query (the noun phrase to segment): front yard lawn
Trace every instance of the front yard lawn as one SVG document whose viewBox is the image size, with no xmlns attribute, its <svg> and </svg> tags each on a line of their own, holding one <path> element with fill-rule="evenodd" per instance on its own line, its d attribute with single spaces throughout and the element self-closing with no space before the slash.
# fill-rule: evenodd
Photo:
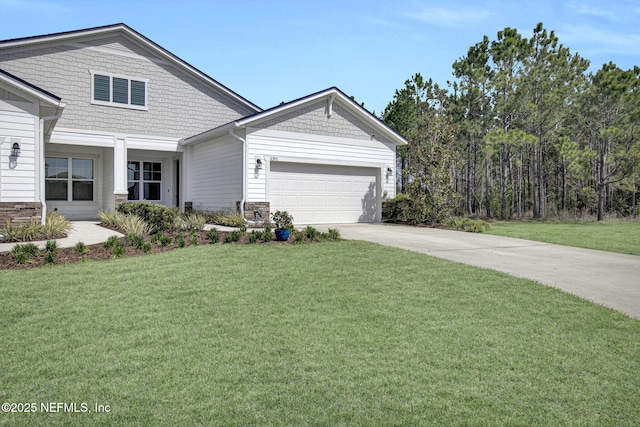
<svg viewBox="0 0 640 427">
<path fill-rule="evenodd" d="M 0 402 L 37 403 L 38 413 L 0 413 L 0 425 L 363 425 L 640 425 L 640 321 L 533 282 L 405 251 L 362 242 L 344 241 L 309 245 L 208 245 L 141 257 L 1 272 Z M 78 410 L 109 406 L 108 413 L 41 412 L 41 402 L 76 403 Z"/>
<path fill-rule="evenodd" d="M 640 255 L 640 221 L 629 221 L 580 222 L 548 221 L 504 221 L 492 223 L 489 229 L 484 233 L 550 243 L 636 255 Z"/>
</svg>

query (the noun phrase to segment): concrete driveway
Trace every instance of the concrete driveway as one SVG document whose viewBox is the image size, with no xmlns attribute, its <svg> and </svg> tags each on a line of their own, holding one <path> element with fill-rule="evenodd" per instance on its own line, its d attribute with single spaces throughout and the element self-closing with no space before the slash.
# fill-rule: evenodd
<svg viewBox="0 0 640 427">
<path fill-rule="evenodd" d="M 367 241 L 418 252 L 475 266 L 497 270 L 519 277 L 531 279 L 614 309 L 640 320 L 640 256 L 629 255 L 571 247 L 490 235 L 390 224 L 342 224 L 336 226 L 344 239 Z"/>
</svg>

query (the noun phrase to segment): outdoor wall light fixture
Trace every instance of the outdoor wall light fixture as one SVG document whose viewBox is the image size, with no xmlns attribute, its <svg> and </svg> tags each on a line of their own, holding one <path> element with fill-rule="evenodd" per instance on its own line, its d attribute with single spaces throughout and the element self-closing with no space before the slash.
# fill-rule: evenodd
<svg viewBox="0 0 640 427">
<path fill-rule="evenodd" d="M 11 156 L 16 157 L 18 157 L 20 154 L 20 144 L 16 142 L 14 142 L 11 149 Z"/>
<path fill-rule="evenodd" d="M 387 171 L 388 174 L 391 174 L 393 171 L 391 167 L 387 167 L 386 171 Z"/>
<path fill-rule="evenodd" d="M 256 160 L 256 168 L 258 169 L 262 169 L 263 165 L 262 159 L 258 158 Z"/>
</svg>

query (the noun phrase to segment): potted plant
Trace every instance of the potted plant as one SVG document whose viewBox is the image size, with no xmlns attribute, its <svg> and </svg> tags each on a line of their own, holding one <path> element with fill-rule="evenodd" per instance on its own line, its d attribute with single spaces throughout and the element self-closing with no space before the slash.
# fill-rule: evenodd
<svg viewBox="0 0 640 427">
<path fill-rule="evenodd" d="M 271 214 L 272 219 L 276 227 L 275 232 L 276 236 L 276 240 L 281 241 L 287 241 L 289 237 L 291 228 L 293 224 L 293 217 L 286 211 L 277 211 Z"/>
</svg>

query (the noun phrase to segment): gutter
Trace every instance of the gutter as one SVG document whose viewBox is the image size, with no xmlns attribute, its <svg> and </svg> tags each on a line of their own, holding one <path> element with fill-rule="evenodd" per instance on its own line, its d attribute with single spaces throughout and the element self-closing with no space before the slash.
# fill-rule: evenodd
<svg viewBox="0 0 640 427">
<path fill-rule="evenodd" d="M 240 211 L 244 220 L 244 204 L 246 199 L 247 189 L 247 157 L 246 159 L 247 154 L 246 139 L 242 138 L 235 134 L 233 127 L 229 127 L 229 134 L 234 138 L 238 140 L 242 143 L 242 191 L 242 199 L 240 202 Z M 236 127 L 237 127 L 237 123 L 234 123 Z"/>
<path fill-rule="evenodd" d="M 45 225 L 46 216 L 45 185 L 45 173 L 44 128 L 45 121 L 50 121 L 59 119 L 62 115 L 65 104 L 60 102 L 57 109 L 58 112 L 55 115 L 47 116 L 40 118 L 40 138 L 38 147 L 40 152 L 39 156 L 41 161 L 40 164 L 39 196 L 42 207 L 42 213 L 41 224 Z"/>
</svg>

